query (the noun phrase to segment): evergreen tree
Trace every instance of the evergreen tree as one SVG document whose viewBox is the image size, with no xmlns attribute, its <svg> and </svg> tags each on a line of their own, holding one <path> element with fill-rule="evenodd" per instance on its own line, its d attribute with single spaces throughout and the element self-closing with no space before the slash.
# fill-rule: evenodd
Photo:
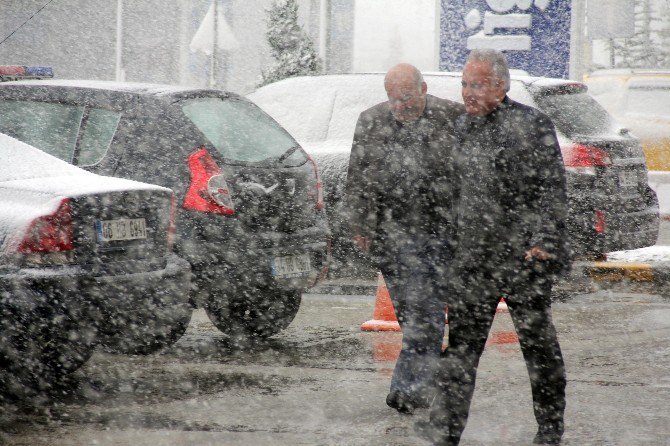
<svg viewBox="0 0 670 446">
<path fill-rule="evenodd" d="M 296 0 L 277 0 L 268 11 L 268 23 L 267 37 L 271 50 L 271 55 L 275 60 L 268 70 L 263 70 L 262 79 L 260 86 L 286 78 L 302 75 L 317 75 L 321 73 L 321 62 L 315 50 L 313 42 L 306 34 L 298 23 L 298 6 Z"/>
<path fill-rule="evenodd" d="M 616 67 L 627 68 L 659 68 L 664 66 L 666 58 L 667 49 L 663 45 L 663 30 L 657 25 L 663 20 L 659 16 L 651 0 L 635 0 L 635 33 L 631 38 L 623 39 L 617 39 L 611 42 L 617 60 Z"/>
</svg>

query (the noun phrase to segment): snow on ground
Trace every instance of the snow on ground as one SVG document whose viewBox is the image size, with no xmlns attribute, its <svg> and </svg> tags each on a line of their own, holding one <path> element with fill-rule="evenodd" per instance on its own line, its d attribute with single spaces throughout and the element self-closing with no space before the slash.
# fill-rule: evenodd
<svg viewBox="0 0 670 446">
<path fill-rule="evenodd" d="M 648 247 L 634 250 L 612 252 L 607 254 L 607 260 L 611 262 L 642 262 L 647 263 L 663 261 L 670 261 L 670 246 L 655 245 L 655 246 Z"/>
</svg>

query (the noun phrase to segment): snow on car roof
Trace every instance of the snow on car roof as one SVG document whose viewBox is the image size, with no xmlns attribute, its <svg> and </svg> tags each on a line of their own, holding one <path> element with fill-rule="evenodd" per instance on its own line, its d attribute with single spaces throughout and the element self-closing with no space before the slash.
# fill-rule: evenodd
<svg viewBox="0 0 670 446">
<path fill-rule="evenodd" d="M 314 76 L 298 76 L 286 79 L 261 87 L 257 90 L 249 94 L 248 97 L 253 98 L 257 92 L 261 92 L 267 88 L 273 88 L 283 85 L 289 85 L 296 82 L 301 83 L 323 83 L 325 78 L 330 82 L 335 82 L 348 83 L 355 78 L 359 80 L 363 78 L 375 79 L 385 76 L 385 72 L 365 72 L 361 73 L 350 73 L 330 74 Z M 555 87 L 565 85 L 582 83 L 572 80 L 566 79 L 531 76 L 521 70 L 510 70 L 511 80 L 541 88 Z M 438 77 L 461 78 L 462 72 L 432 71 L 422 72 L 423 78 Z"/>
<path fill-rule="evenodd" d="M 127 82 L 96 80 L 55 79 L 54 79 L 46 80 L 31 80 L 4 82 L 3 85 L 26 85 L 49 86 L 54 86 L 70 88 L 80 88 L 98 90 L 105 90 L 118 91 L 140 95 L 163 96 L 169 96 L 192 92 L 205 91 L 219 91 L 225 93 L 221 90 L 205 89 L 200 88 L 162 84 Z"/>
</svg>

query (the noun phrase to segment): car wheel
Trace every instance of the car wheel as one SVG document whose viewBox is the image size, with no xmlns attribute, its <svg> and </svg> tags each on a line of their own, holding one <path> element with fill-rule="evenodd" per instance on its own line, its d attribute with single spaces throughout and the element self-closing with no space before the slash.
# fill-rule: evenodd
<svg viewBox="0 0 670 446">
<path fill-rule="evenodd" d="M 25 399 L 49 393 L 53 387 L 64 377 L 81 367 L 91 356 L 97 343 L 96 330 L 93 321 L 82 311 L 36 308 L 28 314 L 17 308 L 8 308 L 3 306 L 3 317 L 0 323 L 0 368 L 2 372 L 0 379 L 0 393 L 5 397 Z"/>
<path fill-rule="evenodd" d="M 145 355 L 153 353 L 172 345 L 182 337 L 188 327 L 192 314 L 192 306 L 187 303 L 177 305 L 163 306 L 152 306 L 152 308 L 134 313 L 132 318 L 124 319 L 124 327 L 120 328 L 118 332 L 101 334 L 100 343 L 107 352 L 125 354 L 138 354 Z"/>
<path fill-rule="evenodd" d="M 205 307 L 208 316 L 212 322 L 220 331 L 229 336 L 247 338 L 255 336 L 265 338 L 276 334 L 290 325 L 299 310 L 302 294 L 300 290 L 283 290 L 264 286 L 255 288 L 247 288 L 240 290 L 233 296 L 210 296 Z"/>
</svg>

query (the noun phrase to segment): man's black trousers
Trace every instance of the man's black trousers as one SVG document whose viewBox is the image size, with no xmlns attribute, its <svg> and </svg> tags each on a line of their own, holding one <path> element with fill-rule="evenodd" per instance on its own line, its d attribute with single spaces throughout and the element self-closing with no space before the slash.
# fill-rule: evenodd
<svg viewBox="0 0 670 446">
<path fill-rule="evenodd" d="M 550 297 L 553 278 L 542 271 L 541 262 L 533 262 L 498 268 L 474 268 L 461 270 L 455 292 L 448 297 L 449 326 L 448 347 L 442 356 L 438 385 L 441 391 L 431 407 L 430 422 L 445 432 L 445 444 L 457 444 L 467 421 L 469 409 L 475 386 L 476 370 L 487 339 L 499 300 L 504 295 L 517 333 L 530 378 L 535 417 L 540 426 L 554 425 L 562 434 L 566 379 L 564 364 L 551 314 Z"/>
</svg>

